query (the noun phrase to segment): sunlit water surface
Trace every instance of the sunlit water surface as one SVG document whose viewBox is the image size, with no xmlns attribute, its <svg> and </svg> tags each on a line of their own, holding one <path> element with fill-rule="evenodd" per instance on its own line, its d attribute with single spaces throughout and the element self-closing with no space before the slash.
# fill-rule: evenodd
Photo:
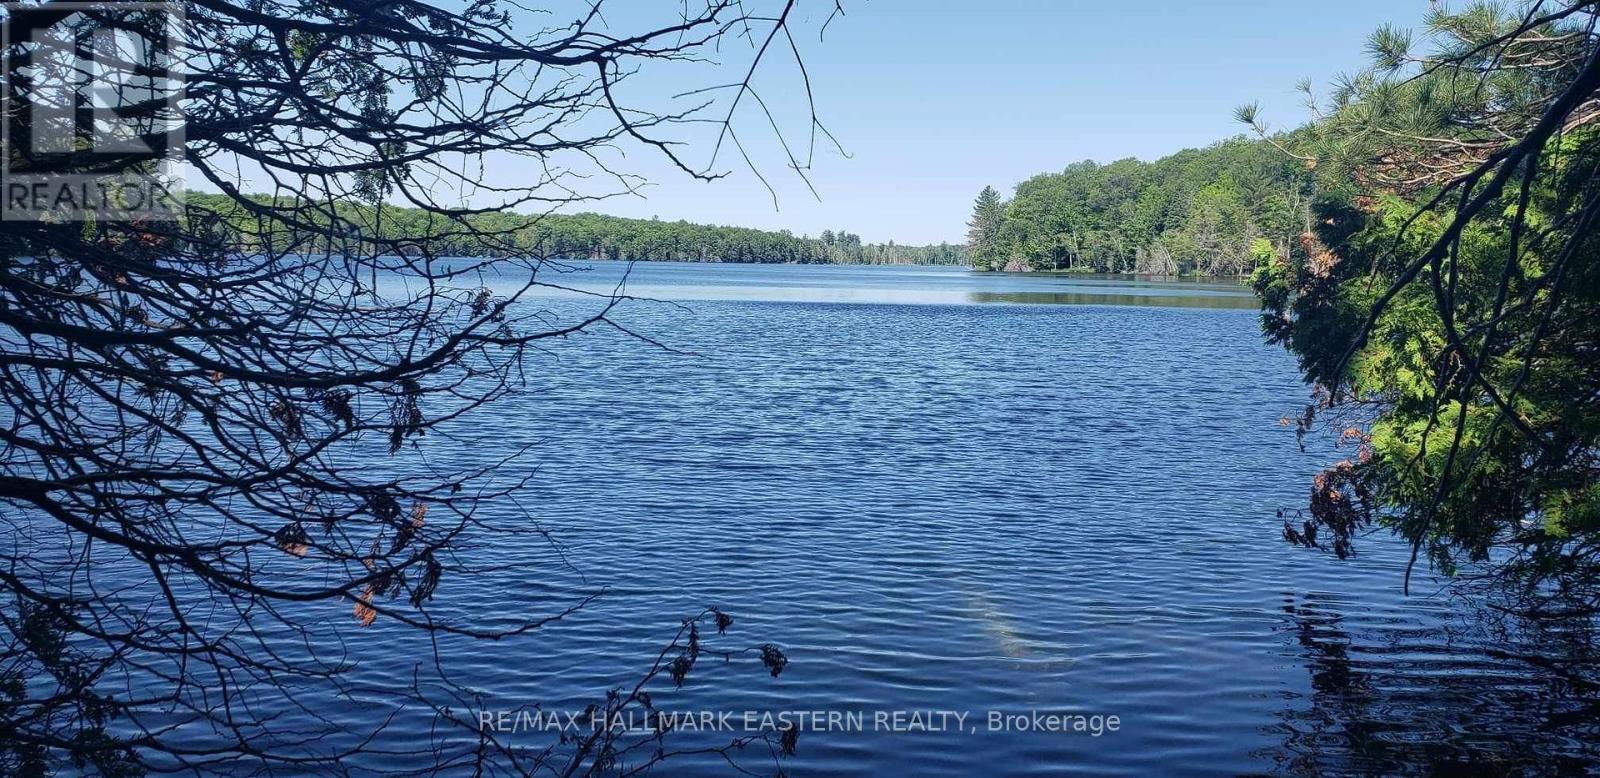
<svg viewBox="0 0 1600 778">
<path fill-rule="evenodd" d="M 537 476 L 499 520 L 535 522 L 560 543 L 483 544 L 469 551 L 501 567 L 475 581 L 446 581 L 440 601 L 488 620 L 557 612 L 604 588 L 602 598 L 525 639 L 451 648 L 446 664 L 493 709 L 578 710 L 613 687 L 630 686 L 687 615 L 714 604 L 736 617 L 723 647 L 778 643 L 792 663 L 775 679 L 753 658 L 702 662 L 680 690 L 660 687 L 657 705 L 682 710 L 862 712 L 869 732 L 804 732 L 782 768 L 792 775 L 1019 775 L 1285 772 L 1354 773 L 1513 769 L 1576 770 L 1595 759 L 1594 724 L 1556 681 L 1490 653 L 1454 601 L 1400 593 L 1404 551 L 1384 536 L 1368 538 L 1349 562 L 1284 544 L 1275 511 L 1304 505 L 1312 473 L 1343 453 L 1317 445 L 1305 453 L 1280 421 L 1308 399 L 1289 354 L 1263 343 L 1249 291 L 1231 284 L 977 274 L 958 269 L 642 264 L 580 263 L 583 269 L 547 279 L 573 288 L 661 299 L 627 303 L 614 318 L 676 351 L 663 350 L 607 327 L 555 343 L 532 366 L 527 393 L 487 409 L 448 439 L 428 442 L 434 459 L 466 465 L 532 446 L 520 467 L 538 466 Z M 403 684 L 428 642 L 380 620 L 360 656 L 373 682 Z M 1103 734 L 987 732 L 987 711 L 1117 715 L 1120 730 Z M 965 711 L 978 732 L 871 732 L 876 711 Z M 599 300 L 549 289 L 531 301 L 557 322 L 575 321 Z M 720 756 L 685 755 L 662 764 L 662 774 L 731 773 Z M 762 748 L 738 756 L 747 768 L 771 773 L 774 764 Z M 679 745 L 716 744 L 729 736 L 680 734 Z M 532 748 L 551 742 L 533 733 L 501 736 Z"/>
</svg>

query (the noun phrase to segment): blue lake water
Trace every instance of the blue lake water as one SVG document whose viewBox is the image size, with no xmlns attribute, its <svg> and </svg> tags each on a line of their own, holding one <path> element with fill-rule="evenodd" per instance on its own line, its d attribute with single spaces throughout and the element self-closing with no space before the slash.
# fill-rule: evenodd
<svg viewBox="0 0 1600 778">
<path fill-rule="evenodd" d="M 736 618 L 720 645 L 779 644 L 792 663 L 775 679 L 752 657 L 702 662 L 681 689 L 661 686 L 656 705 L 679 710 L 860 712 L 869 731 L 806 731 L 782 767 L 790 776 L 1339 773 L 1578 768 L 1595 760 L 1594 725 L 1556 681 L 1495 654 L 1450 598 L 1400 593 L 1405 550 L 1383 535 L 1367 538 L 1348 562 L 1284 544 L 1276 510 L 1304 506 L 1312 474 L 1342 453 L 1319 445 L 1304 453 L 1281 420 L 1308 400 L 1289 354 L 1263 343 L 1249 291 L 1232 284 L 972 274 L 961 269 L 579 263 L 550 281 L 594 293 L 622 289 L 639 297 L 616 313 L 617 322 L 672 348 L 667 351 L 608 327 L 559 341 L 531 365 L 527 392 L 491 407 L 431 450 L 457 464 L 485 461 L 526 444 L 537 476 L 495 520 L 538 524 L 555 542 L 469 544 L 465 551 L 496 567 L 474 582 L 446 581 L 439 604 L 487 621 L 558 612 L 603 589 L 602 598 L 527 637 L 495 643 L 445 643 L 446 665 L 492 709 L 573 710 L 637 679 L 685 617 L 714 604 Z M 379 621 L 357 671 L 376 685 L 403 683 L 428 640 Z M 1117 715 L 1119 730 L 1100 734 L 987 730 L 989 711 Z M 964 711 L 977 732 L 872 731 L 877 711 Z M 597 299 L 550 289 L 531 301 L 557 322 L 577 320 Z M 719 755 L 687 754 L 664 762 L 660 774 L 737 774 Z M 686 748 L 725 741 L 727 734 L 681 732 L 670 741 Z M 385 737 L 427 737 L 423 718 L 401 719 Z M 748 770 L 773 772 L 766 750 L 737 755 Z M 551 740 L 526 732 L 501 737 L 533 749 Z"/>
</svg>

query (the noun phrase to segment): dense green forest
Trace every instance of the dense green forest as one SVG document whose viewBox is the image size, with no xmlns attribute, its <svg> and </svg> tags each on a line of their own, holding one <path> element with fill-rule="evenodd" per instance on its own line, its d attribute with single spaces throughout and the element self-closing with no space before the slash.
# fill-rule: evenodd
<svg viewBox="0 0 1600 778">
<path fill-rule="evenodd" d="M 1224 275 L 1244 275 L 1253 266 L 1249 248 L 1254 240 L 1265 237 L 1281 247 L 1307 229 L 1312 179 L 1305 166 L 1265 141 L 1234 138 L 1203 149 L 1188 149 L 1150 163 L 1128 158 L 1107 164 L 1084 160 L 1059 172 L 1035 176 L 1019 184 L 1008 202 L 991 187 L 980 193 L 969 228 L 969 244 L 975 269 L 1018 271 L 1060 270 L 1082 272 Z"/>
<path fill-rule="evenodd" d="M 288 230 L 281 219 L 260 219 L 228 196 L 190 192 L 189 209 L 241 234 L 249 244 L 323 249 L 330 239 L 320 224 L 336 220 L 347 244 L 381 243 L 407 253 L 430 252 L 439 256 L 494 256 L 532 249 L 553 258 L 709 262 L 956 265 L 966 262 L 965 246 L 946 244 L 924 246 L 862 243 L 860 236 L 844 230 L 824 230 L 819 237 L 798 236 L 789 231 L 772 231 L 674 221 L 634 219 L 590 213 L 531 216 L 506 212 L 468 216 L 469 230 L 421 209 L 340 203 L 324 212 L 318 229 Z M 273 198 L 260 194 L 249 199 L 270 208 Z"/>
</svg>

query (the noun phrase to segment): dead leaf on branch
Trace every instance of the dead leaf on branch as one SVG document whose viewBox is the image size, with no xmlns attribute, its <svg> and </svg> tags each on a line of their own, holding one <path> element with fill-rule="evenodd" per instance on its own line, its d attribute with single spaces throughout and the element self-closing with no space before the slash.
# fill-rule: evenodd
<svg viewBox="0 0 1600 778">
<path fill-rule="evenodd" d="M 369 585 L 363 592 L 358 601 L 354 604 L 353 615 L 361 626 L 370 626 L 376 619 L 378 614 L 371 604 L 375 591 L 373 587 Z"/>
</svg>

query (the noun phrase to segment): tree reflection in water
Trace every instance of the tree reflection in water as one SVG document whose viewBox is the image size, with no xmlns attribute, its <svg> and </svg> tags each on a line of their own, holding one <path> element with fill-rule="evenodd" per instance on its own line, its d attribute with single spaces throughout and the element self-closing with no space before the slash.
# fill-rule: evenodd
<svg viewBox="0 0 1600 778">
<path fill-rule="evenodd" d="M 1268 756 L 1282 772 L 1313 775 L 1372 774 L 1475 775 L 1528 774 L 1579 775 L 1600 756 L 1600 688 L 1593 644 L 1586 630 L 1506 624 L 1503 620 L 1471 616 L 1472 621 L 1423 628 L 1371 619 L 1358 603 L 1339 595 L 1316 593 L 1286 597 L 1284 633 L 1294 639 L 1286 649 L 1304 663 L 1310 674 L 1310 695 L 1294 693 L 1273 730 L 1283 736 L 1283 745 Z"/>
</svg>

